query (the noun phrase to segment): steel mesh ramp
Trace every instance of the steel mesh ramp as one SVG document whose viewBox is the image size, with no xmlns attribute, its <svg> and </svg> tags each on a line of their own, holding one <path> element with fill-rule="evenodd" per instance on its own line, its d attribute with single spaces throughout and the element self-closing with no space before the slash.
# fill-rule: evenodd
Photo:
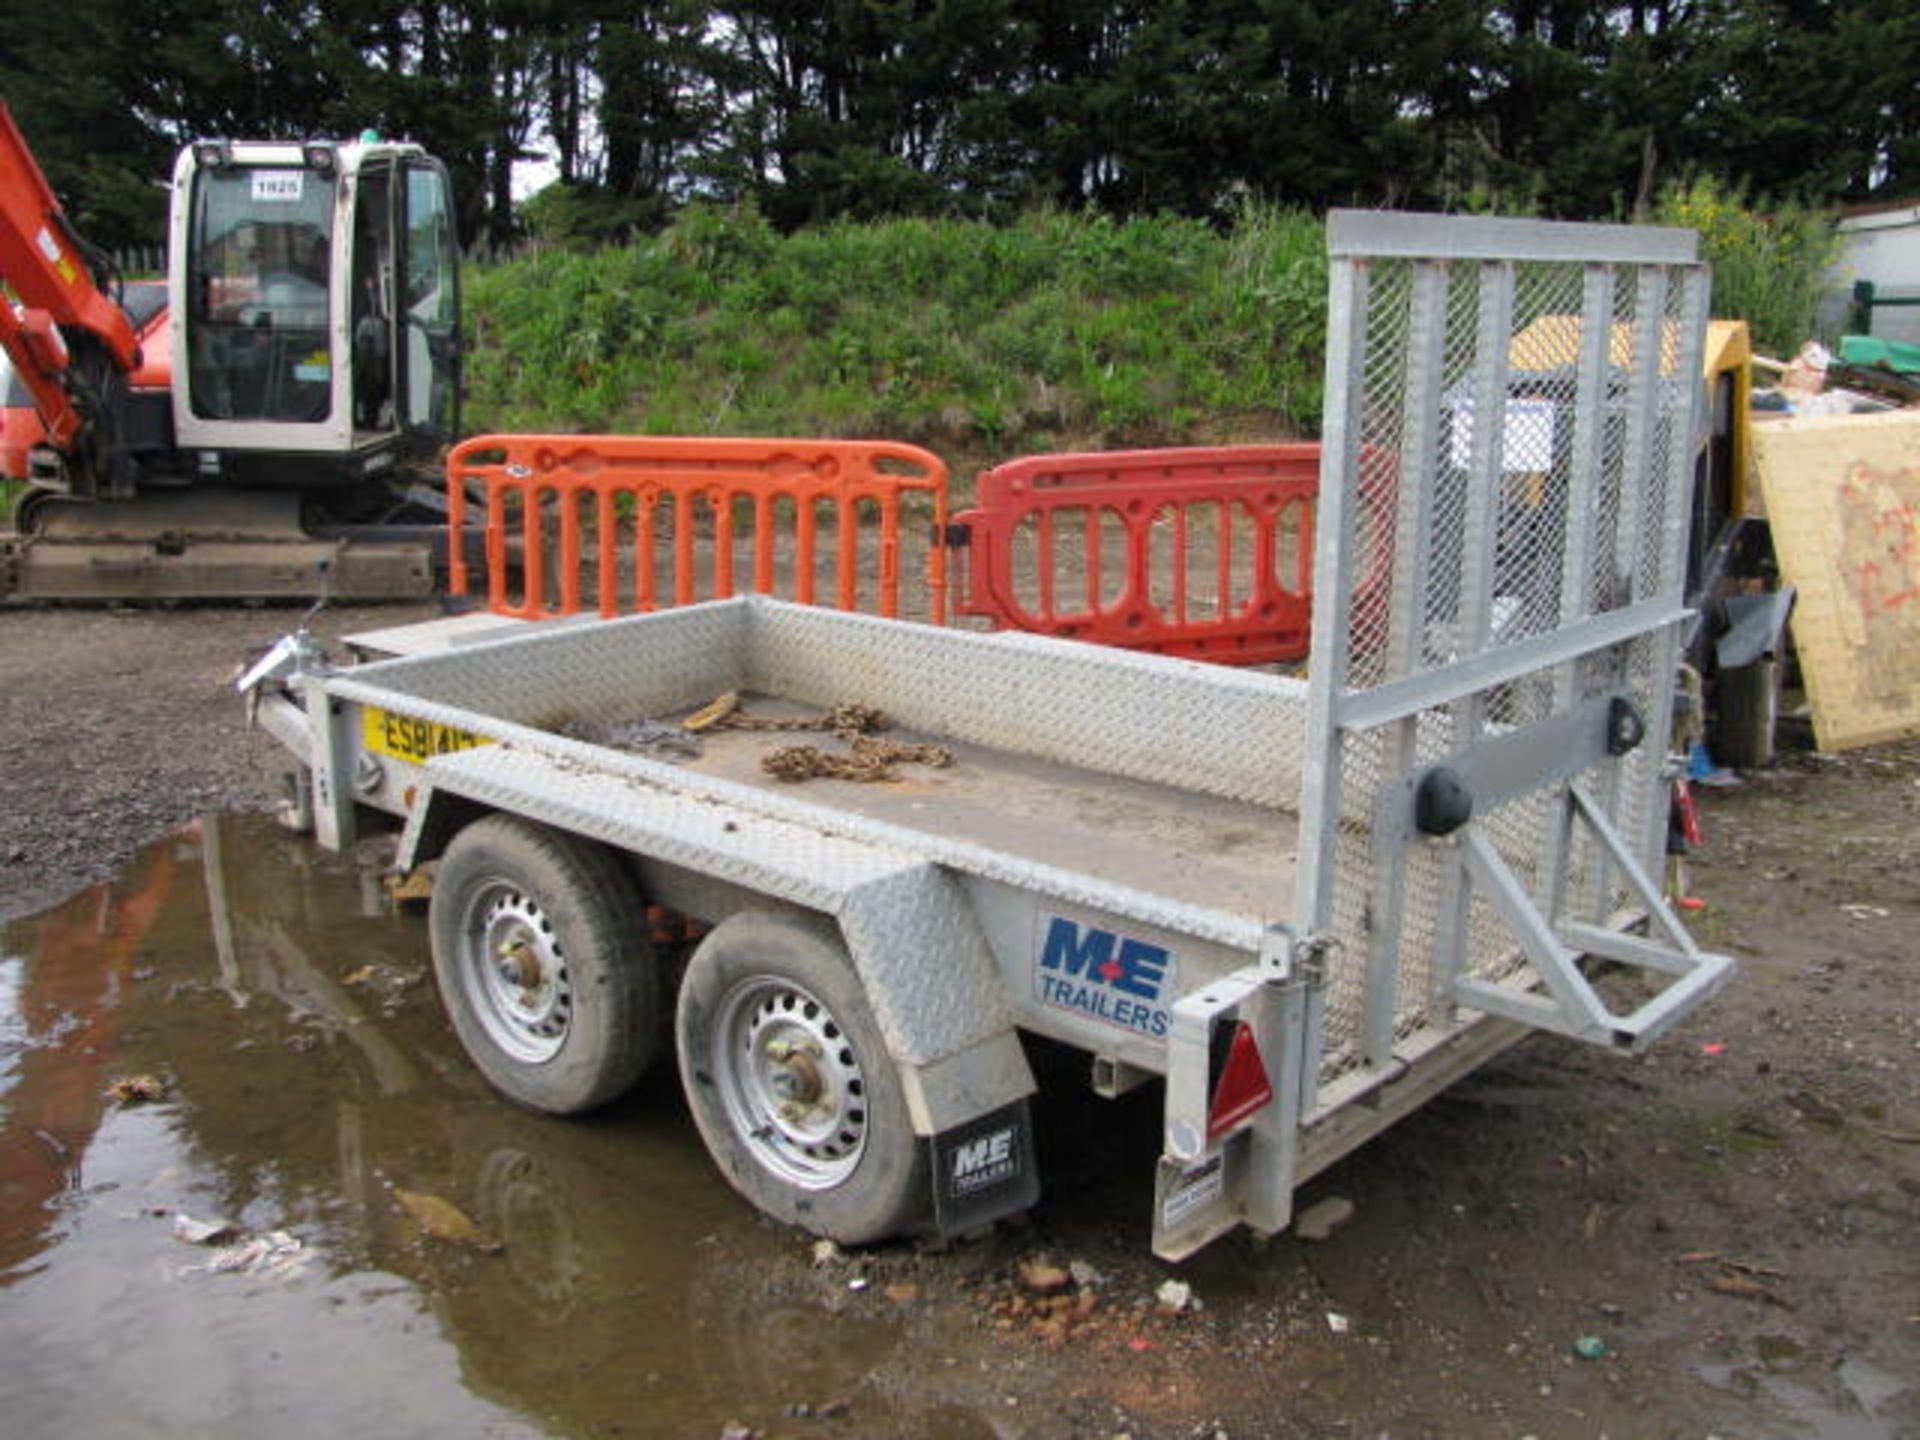
<svg viewBox="0 0 1920 1440">
<path fill-rule="evenodd" d="M 1698 950 L 1665 906 L 1655 881 L 1666 819 L 1661 778 L 1682 593 L 1694 418 L 1709 286 L 1691 231 L 1340 212 L 1331 217 L 1332 289 L 1328 409 L 1320 489 L 1323 536 L 1315 580 L 1315 687 L 1308 730 L 1297 915 L 1326 957 L 1324 1079 L 1385 1075 L 1399 1053 L 1490 1013 L 1611 1046 L 1638 1046 L 1724 977 L 1730 962 Z M 1596 957 L 1639 972 L 1631 998 L 1605 999 L 1592 981 Z M 1390 555 L 1390 579 L 1381 586 L 1373 556 Z"/>
</svg>

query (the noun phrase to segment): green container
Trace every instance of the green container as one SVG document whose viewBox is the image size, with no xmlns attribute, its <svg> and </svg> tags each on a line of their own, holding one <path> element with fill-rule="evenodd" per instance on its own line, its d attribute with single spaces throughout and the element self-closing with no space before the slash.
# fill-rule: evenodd
<svg viewBox="0 0 1920 1440">
<path fill-rule="evenodd" d="M 1871 335 L 1848 335 L 1841 338 L 1839 345 L 1841 359 L 1848 364 L 1882 367 L 1900 374 L 1920 374 L 1920 346 L 1894 341 Z"/>
</svg>

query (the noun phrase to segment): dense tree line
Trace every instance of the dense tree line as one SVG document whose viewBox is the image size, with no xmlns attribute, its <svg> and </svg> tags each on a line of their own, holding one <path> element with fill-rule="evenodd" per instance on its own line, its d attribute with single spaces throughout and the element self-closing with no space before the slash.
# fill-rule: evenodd
<svg viewBox="0 0 1920 1440">
<path fill-rule="evenodd" d="M 499 241 L 513 233 L 513 164 L 545 156 L 580 229 L 654 226 L 690 197 L 751 198 L 782 228 L 836 216 L 924 213 L 999 216 L 1039 205 L 1220 216 L 1248 195 L 1283 203 L 1493 207 L 1580 218 L 1628 213 L 1679 174 L 1715 172 L 1764 194 L 1826 202 L 1920 193 L 1920 7 L 1911 0 L 1657 0 L 1607 5 L 1551 0 L 843 0 L 696 5 L 680 0 L 452 0 L 448 3 L 334 0 L 16 0 L 0 39 L 0 86 L 61 194 L 105 243 L 156 238 L 162 178 L 175 145 L 195 135 L 270 136 L 379 131 L 419 139 L 454 166 L 468 239 Z"/>
</svg>

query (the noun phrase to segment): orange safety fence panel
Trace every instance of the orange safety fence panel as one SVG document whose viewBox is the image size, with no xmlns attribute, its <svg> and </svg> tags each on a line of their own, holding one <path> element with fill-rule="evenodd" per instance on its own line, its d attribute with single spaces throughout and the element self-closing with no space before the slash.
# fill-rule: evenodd
<svg viewBox="0 0 1920 1440">
<path fill-rule="evenodd" d="M 449 588 L 456 595 L 468 594 L 469 576 L 460 545 L 470 484 L 484 497 L 488 606 L 494 613 L 528 619 L 556 618 L 594 606 L 604 617 L 731 596 L 741 589 L 898 618 L 946 621 L 945 549 L 929 544 L 922 593 L 901 584 L 902 528 L 922 519 L 934 536 L 946 533 L 949 471 L 937 457 L 919 447 L 882 441 L 574 435 L 480 435 L 459 444 L 448 456 Z"/>
<path fill-rule="evenodd" d="M 955 608 L 1004 627 L 1237 665 L 1299 660 L 1308 653 L 1319 446 L 1316 442 L 1032 456 L 981 473 L 976 507 L 956 517 L 956 529 L 965 537 L 966 579 Z M 1368 544 L 1385 574 L 1384 529 L 1376 524 Z M 1374 517 L 1388 521 L 1388 513 L 1376 504 Z"/>
</svg>

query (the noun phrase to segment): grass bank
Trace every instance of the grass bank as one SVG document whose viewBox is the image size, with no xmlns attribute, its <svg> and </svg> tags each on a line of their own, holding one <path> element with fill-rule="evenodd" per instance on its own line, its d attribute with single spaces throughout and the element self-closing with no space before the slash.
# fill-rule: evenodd
<svg viewBox="0 0 1920 1440">
<path fill-rule="evenodd" d="M 952 459 L 1054 444 L 1123 445 L 1314 434 L 1320 417 L 1326 263 L 1320 220 L 1292 212 L 1250 208 L 1229 233 L 1172 217 L 1118 221 L 1097 215 L 1039 214 L 1013 226 L 913 219 L 834 226 L 779 236 L 753 211 L 692 207 L 660 235 L 628 247 L 581 254 L 555 250 L 477 269 L 469 283 L 469 429 L 550 428 L 658 433 L 806 433 L 895 438 L 931 445 Z"/>
<path fill-rule="evenodd" d="M 1250 205 L 1228 231 L 1171 216 L 1122 220 L 1094 214 L 1039 213 L 1011 226 L 925 218 L 842 224 L 780 236 L 753 210 L 690 206 L 664 232 L 627 247 L 582 251 L 561 247 L 474 269 L 469 282 L 468 428 L 676 434 L 812 434 L 903 439 L 929 445 L 963 472 L 974 463 L 1040 450 L 1315 436 L 1320 424 L 1326 284 L 1323 225 L 1317 216 Z M 1760 344 L 1787 355 L 1811 332 L 1813 300 L 1831 247 L 1826 216 L 1799 210 L 1756 211 L 1729 189 L 1704 179 L 1666 193 L 1657 219 L 1698 227 L 1715 274 L 1715 314 L 1752 321 Z"/>
</svg>

